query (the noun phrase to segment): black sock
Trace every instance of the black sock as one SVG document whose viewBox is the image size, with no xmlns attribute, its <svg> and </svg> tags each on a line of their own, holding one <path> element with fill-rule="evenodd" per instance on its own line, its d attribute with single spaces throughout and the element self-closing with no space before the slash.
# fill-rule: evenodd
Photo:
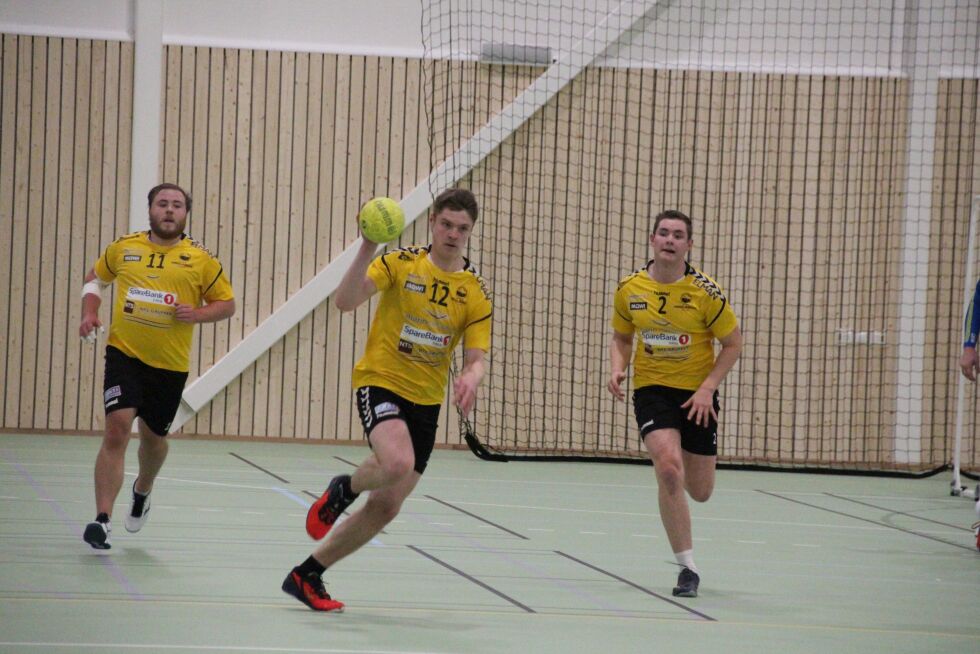
<svg viewBox="0 0 980 654">
<path fill-rule="evenodd" d="M 349 475 L 345 475 L 341 478 L 340 485 L 342 497 L 349 499 L 352 503 L 360 495 L 353 492 L 351 484 L 353 478 Z"/>
<path fill-rule="evenodd" d="M 302 575 L 312 572 L 316 573 L 318 575 L 322 575 L 326 568 L 311 555 L 295 569 Z"/>
<path fill-rule="evenodd" d="M 96 518 L 96 522 L 106 524 L 110 522 L 110 519 L 107 513 L 103 512 L 98 514 Z"/>
</svg>

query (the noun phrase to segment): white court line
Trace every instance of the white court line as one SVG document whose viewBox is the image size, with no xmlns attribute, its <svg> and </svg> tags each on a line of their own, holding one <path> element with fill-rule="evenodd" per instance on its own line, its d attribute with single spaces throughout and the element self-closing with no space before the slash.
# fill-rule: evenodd
<svg viewBox="0 0 980 654">
<path fill-rule="evenodd" d="M 818 548 L 821 546 L 819 545 L 813 544 L 793 543 L 792 546 L 799 547 L 814 548 Z"/>
<path fill-rule="evenodd" d="M 764 541 L 742 540 L 737 540 L 734 542 L 745 544 L 766 544 L 766 542 Z"/>
<path fill-rule="evenodd" d="M 589 535 L 607 535 L 606 532 L 586 531 L 581 531 L 578 533 L 582 534 Z"/>
<path fill-rule="evenodd" d="M 791 522 L 768 520 L 692 516 L 692 520 L 710 522 L 769 525 L 842 530 L 877 531 L 892 531 L 891 527 L 881 526 Z M 655 513 L 628 512 L 624 511 L 611 511 L 607 509 L 584 509 L 529 505 L 520 505 L 476 502 L 453 500 L 453 503 L 463 506 L 471 506 L 556 512 L 593 514 L 640 517 L 647 519 L 659 519 L 659 514 Z M 957 534 L 961 532 L 918 530 L 925 534 Z M 431 501 L 424 498 L 415 498 L 409 497 L 406 501 Z"/>
<path fill-rule="evenodd" d="M 529 485 L 574 486 L 595 488 L 649 489 L 656 490 L 656 484 L 624 484 L 585 482 L 510 479 L 506 482 L 511 485 L 524 484 Z M 886 495 L 838 494 L 842 497 L 850 498 L 899 500 L 913 502 L 938 502 L 961 505 L 962 498 L 945 496 L 929 497 L 915 497 Z M 716 485 L 715 491 L 727 494 L 739 493 L 754 494 L 761 490 L 768 490 L 786 495 L 801 496 L 826 497 L 826 491 L 806 491 L 730 488 Z M 496 477 L 484 477 L 476 478 L 431 476 L 427 474 L 425 479 L 449 481 L 480 482 L 498 484 L 501 480 Z M 37 462 L 21 463 L 25 467 L 55 467 L 91 469 L 91 464 L 66 464 Z M 193 480 L 172 479 L 176 481 L 261 490 L 269 490 L 265 487 Z M 200 472 L 228 472 L 229 468 L 195 468 Z M 808 474 L 774 470 L 765 474 Z M 0 461 L 0 466 L 13 465 L 4 461 Z M 921 480 L 909 477 L 906 481 L 912 482 Z M 134 476 L 133 472 L 126 472 L 126 476 Z M 158 479 L 168 479 L 162 476 Z"/>
<path fill-rule="evenodd" d="M 8 646 L 50 648 L 80 648 L 113 651 L 120 649 L 130 649 L 143 650 L 147 649 L 176 650 L 249 652 L 291 652 L 321 654 L 435 654 L 429 650 L 378 650 L 322 648 L 281 647 L 246 646 L 238 645 L 190 645 L 115 643 L 69 643 L 13 641 L 0 641 L 0 646 Z"/>
<path fill-rule="evenodd" d="M 632 537 L 647 538 L 651 538 L 656 539 L 657 537 L 656 535 L 646 534 L 632 534 Z"/>
</svg>

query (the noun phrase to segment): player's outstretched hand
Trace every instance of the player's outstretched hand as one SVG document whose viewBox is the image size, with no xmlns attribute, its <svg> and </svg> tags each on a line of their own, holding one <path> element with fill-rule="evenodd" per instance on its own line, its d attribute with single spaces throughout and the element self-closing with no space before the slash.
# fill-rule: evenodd
<svg viewBox="0 0 980 654">
<path fill-rule="evenodd" d="M 976 349 L 971 347 L 965 347 L 959 362 L 963 375 L 968 379 L 975 382 L 977 379 L 977 374 L 980 369 L 980 361 Z"/>
<path fill-rule="evenodd" d="M 606 387 L 614 397 L 621 401 L 625 401 L 625 393 L 622 387 L 622 385 L 626 378 L 626 371 L 614 371 L 611 375 Z"/>
</svg>

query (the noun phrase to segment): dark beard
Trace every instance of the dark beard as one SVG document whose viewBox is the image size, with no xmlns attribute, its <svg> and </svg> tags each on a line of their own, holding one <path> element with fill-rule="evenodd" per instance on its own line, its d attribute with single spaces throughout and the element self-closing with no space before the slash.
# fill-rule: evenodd
<svg viewBox="0 0 980 654">
<path fill-rule="evenodd" d="M 179 237 L 183 232 L 183 226 L 175 224 L 172 233 L 167 233 L 163 231 L 160 224 L 154 224 L 151 220 L 150 225 L 150 229 L 153 234 L 162 240 L 170 240 Z"/>
</svg>

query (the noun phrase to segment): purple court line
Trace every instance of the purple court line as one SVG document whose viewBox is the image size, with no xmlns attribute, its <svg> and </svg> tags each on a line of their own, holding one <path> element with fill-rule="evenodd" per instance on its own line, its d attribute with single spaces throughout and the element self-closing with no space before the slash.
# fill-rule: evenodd
<svg viewBox="0 0 980 654">
<path fill-rule="evenodd" d="M 0 450 L 0 456 L 10 461 L 15 469 L 26 479 L 40 499 L 44 500 L 46 504 L 52 508 L 67 528 L 76 535 L 78 540 L 82 542 L 82 533 L 60 504 L 48 495 L 43 486 L 18 462 L 5 450 Z M 140 601 L 148 599 L 138 591 L 119 566 L 108 556 L 97 556 L 98 559 L 132 599 Z"/>
</svg>

